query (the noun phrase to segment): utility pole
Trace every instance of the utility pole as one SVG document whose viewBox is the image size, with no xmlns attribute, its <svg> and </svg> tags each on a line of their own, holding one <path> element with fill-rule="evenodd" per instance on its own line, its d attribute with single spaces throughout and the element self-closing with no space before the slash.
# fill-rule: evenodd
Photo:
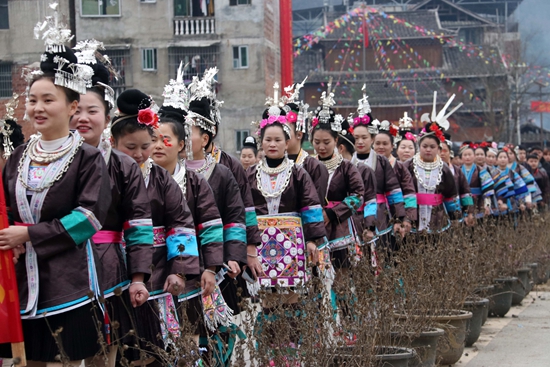
<svg viewBox="0 0 550 367">
<path fill-rule="evenodd" d="M 545 139 L 544 135 L 545 135 L 544 131 L 543 122 L 543 113 L 541 108 L 540 113 L 540 143 L 543 150 L 545 147 Z M 534 82 L 539 88 L 539 101 L 543 102 L 542 101 L 543 96 L 542 89 L 547 87 L 548 85 L 549 84 L 541 81 L 536 81 Z"/>
</svg>

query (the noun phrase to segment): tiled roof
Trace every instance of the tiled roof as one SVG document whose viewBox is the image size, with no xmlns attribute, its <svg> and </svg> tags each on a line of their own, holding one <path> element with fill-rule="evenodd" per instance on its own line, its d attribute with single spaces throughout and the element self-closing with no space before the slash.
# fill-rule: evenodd
<svg viewBox="0 0 550 367">
<path fill-rule="evenodd" d="M 428 31 L 432 31 L 438 34 L 451 35 L 455 35 L 456 32 L 442 28 L 440 26 L 436 12 L 430 11 L 413 11 L 409 12 L 387 13 L 392 15 L 396 18 L 394 19 L 378 14 L 373 14 L 368 19 L 370 36 L 382 39 L 395 38 L 404 38 L 408 39 L 415 38 L 431 38 L 431 36 L 424 34 L 415 28 L 416 25 Z M 327 40 L 337 40 L 343 38 L 349 38 L 355 35 L 358 39 L 361 33 L 362 19 L 358 17 L 353 17 L 348 25 L 337 28 L 327 36 Z M 399 20 L 397 23 L 395 19 Z"/>
<path fill-rule="evenodd" d="M 457 47 L 444 47 L 444 62 L 446 73 L 450 76 L 462 76 L 466 77 L 471 76 L 488 76 L 505 75 L 506 71 L 501 59 L 498 49 L 494 47 L 488 47 L 484 50 L 482 55 L 474 56 L 474 54 L 466 50 L 462 50 Z"/>
</svg>

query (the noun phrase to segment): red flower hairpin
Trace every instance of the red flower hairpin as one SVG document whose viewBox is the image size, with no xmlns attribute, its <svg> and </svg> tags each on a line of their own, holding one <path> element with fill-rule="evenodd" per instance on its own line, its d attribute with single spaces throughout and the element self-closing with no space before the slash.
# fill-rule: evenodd
<svg viewBox="0 0 550 367">
<path fill-rule="evenodd" d="M 159 119 L 158 115 L 150 108 L 146 108 L 138 111 L 137 121 L 141 124 L 148 126 L 154 129 L 156 129 L 159 127 L 158 123 Z"/>
</svg>

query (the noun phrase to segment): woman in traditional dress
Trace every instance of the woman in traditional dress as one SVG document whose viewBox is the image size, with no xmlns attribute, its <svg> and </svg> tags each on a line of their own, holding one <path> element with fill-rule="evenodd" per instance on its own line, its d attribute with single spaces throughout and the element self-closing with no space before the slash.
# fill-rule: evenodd
<svg viewBox="0 0 550 367">
<path fill-rule="evenodd" d="M 355 165 L 366 164 L 374 170 L 377 184 L 377 205 L 378 203 L 376 230 L 383 247 L 392 247 L 392 242 L 390 233 L 398 234 L 403 238 L 407 232 L 407 227 L 403 226 L 402 222 L 406 215 L 403 195 L 400 184 L 394 171 L 390 163 L 387 158 L 378 154 L 372 150 L 373 140 L 378 131 L 379 121 L 373 119 L 367 95 L 363 93 L 363 98 L 359 101 L 359 105 L 357 111 L 357 116 L 352 119 L 353 134 L 355 141 L 355 147 L 356 151 L 351 162 Z"/>
<path fill-rule="evenodd" d="M 501 209 L 501 214 L 515 214 L 526 209 L 525 203 L 525 199 L 529 194 L 526 184 L 516 172 L 509 168 L 509 162 L 510 164 L 508 153 L 504 150 L 502 150 L 497 153 L 496 160 L 496 165 L 492 171 L 493 178 L 499 206 Z M 506 210 L 504 207 L 506 204 Z"/>
<path fill-rule="evenodd" d="M 486 144 L 486 165 L 488 166 L 488 170 L 491 171 L 496 164 L 496 157 L 498 153 L 498 150 L 497 143 L 493 142 L 485 142 Z"/>
<path fill-rule="evenodd" d="M 320 162 L 325 165 L 329 173 L 329 178 L 323 212 L 324 221 L 329 242 L 328 246 L 331 253 L 332 263 L 337 274 L 331 290 L 333 307 L 341 310 L 343 318 L 351 319 L 351 295 L 350 289 L 352 285 L 349 281 L 348 271 L 351 266 L 350 258 L 355 256 L 356 248 L 360 240 L 354 224 L 353 217 L 362 206 L 364 193 L 363 179 L 355 166 L 349 160 L 344 160 L 337 150 L 338 135 L 342 132 L 343 117 L 336 114 L 332 107 L 335 103 L 330 81 L 327 92 L 323 92 L 320 100 L 321 104 L 311 122 L 311 138 Z M 353 342 L 355 336 L 345 333 L 348 342 Z"/>
<path fill-rule="evenodd" d="M 249 167 L 257 163 L 258 161 L 258 149 L 256 141 L 253 136 L 247 136 L 243 142 L 240 155 L 240 161 L 242 165 L 245 170 Z"/>
<path fill-rule="evenodd" d="M 133 159 L 111 147 L 109 130 L 106 130 L 110 121 L 109 111 L 114 107 L 114 91 L 108 86 L 110 73 L 105 65 L 95 56 L 100 43 L 92 39 L 77 43 L 76 49 L 79 63 L 88 65 L 95 71 L 92 80 L 92 87 L 87 89 L 86 94 L 81 95 L 77 110 L 70 123 L 71 128 L 77 130 L 87 143 L 100 150 L 107 165 L 110 178 L 112 199 L 107 218 L 102 229 L 92 237 L 105 270 L 109 269 L 104 275 L 102 289 L 108 305 L 105 320 L 106 324 L 110 326 L 114 322 L 118 323 L 118 328 L 106 327 L 106 343 L 117 345 L 120 353 L 130 361 L 139 360 L 139 352 L 131 349 L 126 352 L 123 346 L 137 344 L 137 338 L 128 331 L 135 328 L 135 316 L 129 305 L 136 307 L 147 301 L 149 295 L 144 283 L 149 280 L 153 261 L 153 231 L 151 217 L 151 208 L 145 185 L 139 167 Z M 114 366 L 117 348 L 113 347 L 110 354 L 110 365 Z M 119 289 L 124 291 L 121 296 Z"/>
<path fill-rule="evenodd" d="M 417 218 L 417 212 L 416 193 L 410 173 L 406 170 L 402 162 L 399 162 L 392 154 L 394 144 L 394 140 L 398 135 L 399 129 L 391 124 L 387 121 L 383 121 L 378 128 L 378 132 L 374 139 L 373 150 L 379 155 L 387 158 L 395 173 L 402 190 L 406 215 L 402 222 L 405 229 L 405 233 L 409 233 L 412 227 L 412 223 L 416 222 Z M 410 119 L 406 113 L 400 121 L 401 124 L 405 124 L 405 120 Z"/>
<path fill-rule="evenodd" d="M 417 232 L 438 233 L 446 230 L 450 227 L 451 219 L 458 219 L 457 213 L 461 212 L 456 200 L 457 191 L 453 175 L 448 166 L 441 160 L 439 153 L 442 146 L 445 142 L 444 131 L 449 125 L 447 119 L 458 107 L 445 116 L 445 112 L 454 97 L 453 96 L 441 112 L 436 115 L 436 95 L 434 91 L 434 103 L 432 115 L 426 114 L 420 119 L 427 124 L 418 136 L 419 152 L 404 164 L 411 174 L 417 192 L 418 220 L 416 227 Z"/>
<path fill-rule="evenodd" d="M 102 268 L 98 253 L 90 238 L 101 229 L 106 217 L 111 198 L 108 172 L 100 151 L 86 144 L 78 133 L 69 131 L 69 121 L 76 112 L 80 95 L 86 92 L 86 84 L 90 82 L 91 71 L 87 66 L 78 65 L 76 55 L 63 44 L 69 41 L 70 32 L 57 28 L 57 20 L 54 28 L 46 28 L 46 34 L 62 32 L 63 37 L 52 39 L 46 35 L 47 51 L 41 56 L 40 71 L 32 73 L 27 97 L 26 114 L 38 133 L 12 153 L 4 168 L 3 179 L 6 203 L 11 226 L 0 231 L 0 251 L 13 249 L 20 302 L 26 356 L 29 366 L 80 366 L 81 360 L 92 357 L 102 349 L 99 343 L 103 325 L 102 306 L 97 302 L 101 294 Z M 58 20 L 55 6 L 53 19 Z"/>
<path fill-rule="evenodd" d="M 491 208 L 493 204 L 494 196 L 494 182 L 491 175 L 483 165 L 478 165 L 477 162 L 482 162 L 481 155 L 483 158 L 484 165 L 485 151 L 479 145 L 467 142 L 464 142 L 459 151 L 463 163 L 461 170 L 466 178 L 474 201 L 476 218 L 480 219 L 491 214 Z"/>
<path fill-rule="evenodd" d="M 542 201 L 542 193 L 540 189 L 536 183 L 535 179 L 532 174 L 528 171 L 526 167 L 518 163 L 518 152 L 517 154 L 518 147 L 514 147 L 510 144 L 503 149 L 507 151 L 509 158 L 509 167 L 514 171 L 520 176 L 527 186 L 529 194 L 525 199 L 526 208 L 531 209 L 536 206 L 536 203 Z"/>
<path fill-rule="evenodd" d="M 403 163 L 409 159 L 411 159 L 416 153 L 416 146 L 417 140 L 416 136 L 412 133 L 413 123 L 412 125 L 413 119 L 405 115 L 400 121 L 398 134 L 395 138 L 395 150 L 398 160 Z"/>
<path fill-rule="evenodd" d="M 249 266 L 255 271 L 260 272 L 261 268 L 256 258 L 248 260 L 247 247 L 251 252 L 256 250 L 256 246 L 247 245 L 246 210 L 240 194 L 239 186 L 230 169 L 222 164 L 218 164 L 212 155 L 205 152 L 206 148 L 212 144 L 213 135 L 219 123 L 219 114 L 218 107 L 221 103 L 217 101 L 213 87 L 215 74 L 218 69 L 209 69 L 201 80 L 195 79 L 189 87 L 191 92 L 191 98 L 186 122 L 190 125 L 190 137 L 186 142 L 186 149 L 189 153 L 188 158 L 184 163 L 187 169 L 203 175 L 207 180 L 212 189 L 223 224 L 224 249 L 223 259 L 230 269 L 220 286 L 225 301 L 235 316 L 240 313 L 240 303 L 242 298 L 239 294 L 239 287 L 244 290 L 246 286 L 242 280 L 240 284 L 235 279 L 241 272 L 244 266 Z M 224 342 L 229 346 L 233 345 L 229 338 L 236 336 L 227 327 L 220 325 L 218 329 Z M 230 361 L 232 349 L 214 355 L 221 364 L 227 365 Z M 222 348 L 221 342 L 218 338 L 218 346 Z M 233 323 L 229 328 L 236 329 Z M 255 213 L 253 206 L 251 213 Z"/>
<path fill-rule="evenodd" d="M 377 258 L 376 260 L 375 244 L 373 241 L 376 231 L 376 213 L 377 209 L 376 196 L 376 191 L 377 187 L 375 173 L 368 165 L 358 165 L 357 168 L 362 178 L 365 191 L 363 196 L 364 202 L 353 217 L 354 221 L 360 241 L 363 245 L 370 242 L 371 262 L 374 268 L 376 266 Z M 355 150 L 354 148 L 355 140 L 353 136 L 353 129 L 345 118 L 342 122 L 342 130 L 339 134 L 338 139 L 338 153 L 346 160 L 351 160 Z"/>
<path fill-rule="evenodd" d="M 184 160 L 180 160 L 180 155 L 185 152 L 186 143 L 190 138 L 190 127 L 186 123 L 190 95 L 183 81 L 181 68 L 177 78 L 166 85 L 163 94 L 165 98 L 163 105 L 159 112 L 160 119 L 159 130 L 160 136 L 152 155 L 156 163 L 167 170 L 178 184 L 185 196 L 193 217 L 198 233 L 199 254 L 202 272 L 200 282 L 194 282 L 185 293 L 179 297 L 181 302 L 188 301 L 185 308 L 187 318 L 194 329 L 193 333 L 198 346 L 205 348 L 208 343 L 203 314 L 203 299 L 210 300 L 213 292 L 220 293 L 216 280 L 216 275 L 224 263 L 224 250 L 223 223 L 216 203 L 216 199 L 208 182 L 203 176 L 186 168 Z M 207 325 L 215 330 L 218 320 L 222 323 L 229 321 L 231 313 L 227 310 L 208 309 Z"/>
<path fill-rule="evenodd" d="M 150 204 L 154 236 L 153 271 L 150 279 L 146 284 L 150 297 L 150 301 L 135 309 L 139 320 L 146 320 L 136 324 L 139 337 L 161 349 L 169 342 L 178 329 L 178 323 L 173 318 L 174 303 L 171 295 L 177 296 L 184 292 L 186 278 L 190 282 L 200 275 L 200 270 L 198 248 L 193 218 L 180 188 L 167 171 L 152 162 L 150 155 L 158 138 L 154 131 L 158 126 L 158 116 L 154 111 L 155 107 L 153 99 L 136 89 L 128 89 L 117 98 L 118 110 L 112 122 L 111 132 L 114 142 L 114 148 L 131 157 L 140 165 Z M 161 358 L 157 350 L 153 348 L 153 358 Z M 156 336 L 160 333 L 164 336 L 160 341 Z M 157 363 L 168 363 L 165 361 L 157 361 Z"/>
<path fill-rule="evenodd" d="M 454 176 L 456 189 L 458 194 L 457 199 L 457 204 L 462 212 L 461 222 L 463 219 L 466 226 L 471 226 L 475 225 L 475 208 L 468 181 L 459 166 L 455 166 L 451 161 L 452 143 L 450 135 L 448 133 L 444 133 L 445 141 L 441 148 L 440 155 L 441 159 L 446 163 Z"/>
<path fill-rule="evenodd" d="M 299 294 L 294 291 L 296 287 L 303 285 L 307 278 L 307 261 L 317 263 L 319 248 L 324 245 L 326 233 L 323 221 L 322 210 L 314 184 L 305 170 L 297 165 L 285 155 L 291 134 L 283 104 L 279 105 L 277 95 L 274 100 L 269 100 L 271 107 L 264 111 L 260 125 L 259 135 L 266 155 L 257 165 L 250 167 L 247 173 L 262 235 L 262 245 L 259 251 L 248 250 L 248 257 L 261 259 L 264 274 L 258 274 L 259 284 L 266 287 L 270 290 L 263 301 L 263 312 L 258 318 L 263 337 L 259 343 L 269 342 L 284 348 L 296 349 L 300 338 L 294 329 L 288 340 L 270 340 L 270 330 L 264 330 L 265 321 L 273 318 L 274 308 L 281 305 L 286 309 L 291 328 L 299 322 L 296 315 L 300 311 Z M 289 290 L 285 292 L 276 293 L 275 284 Z M 283 249 L 274 254 L 273 249 Z"/>
</svg>

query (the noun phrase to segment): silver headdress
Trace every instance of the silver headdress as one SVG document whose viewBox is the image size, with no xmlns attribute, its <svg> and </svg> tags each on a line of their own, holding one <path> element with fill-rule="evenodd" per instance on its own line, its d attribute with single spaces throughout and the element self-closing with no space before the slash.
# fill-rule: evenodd
<svg viewBox="0 0 550 367">
<path fill-rule="evenodd" d="M 335 112 L 332 108 L 336 103 L 334 99 L 334 94 L 332 90 L 332 77 L 330 77 L 327 86 L 327 91 L 323 91 L 319 102 L 320 106 L 316 109 L 315 113 L 315 117 L 311 118 L 311 130 L 313 130 L 317 125 L 322 124 L 330 124 L 330 129 L 339 133 L 342 131 L 342 126 L 343 116 L 337 115 L 341 117 L 336 118 Z"/>
<path fill-rule="evenodd" d="M 19 94 L 14 93 L 11 100 L 8 101 L 5 105 L 6 112 L 4 117 L 0 121 L 0 132 L 3 138 L 3 158 L 6 159 L 10 156 L 14 149 L 12 142 L 10 138 L 13 131 L 11 127 L 6 121 L 11 120 L 17 123 L 17 119 L 15 117 L 15 110 L 17 109 L 19 101 Z"/>
<path fill-rule="evenodd" d="M 53 10 L 53 16 L 46 16 L 45 21 L 37 23 L 34 29 L 34 39 L 40 39 L 40 32 L 43 32 L 42 37 L 45 43 L 46 49 L 45 51 L 51 53 L 58 53 L 66 51 L 65 44 L 73 39 L 74 35 L 71 35 L 71 30 L 64 24 L 59 21 L 58 5 L 57 1 L 49 4 L 49 8 Z"/>
<path fill-rule="evenodd" d="M 79 41 L 74 48 L 78 52 L 74 52 L 76 57 L 77 55 L 78 63 L 84 65 L 93 65 L 97 64 L 98 60 L 105 66 L 110 73 L 116 77 L 116 72 L 112 66 L 107 55 L 101 55 L 100 50 L 105 50 L 103 43 L 94 39 L 90 39 L 83 41 Z M 115 91 L 108 85 L 101 82 L 97 82 L 98 85 L 104 88 L 105 92 L 105 100 L 109 103 L 111 110 L 115 105 Z"/>
<path fill-rule="evenodd" d="M 184 66 L 183 62 L 180 62 L 180 65 L 177 71 L 177 75 L 175 80 L 171 79 L 167 85 L 165 85 L 163 93 L 164 99 L 163 106 L 170 106 L 174 108 L 182 110 L 186 112 L 188 111 L 191 98 L 191 94 L 189 90 L 185 84 L 183 80 L 183 72 Z"/>
<path fill-rule="evenodd" d="M 287 97 L 279 98 L 279 84 L 275 81 L 273 88 L 274 93 L 272 97 L 267 97 L 265 105 L 267 106 L 267 118 L 262 119 L 260 122 L 253 122 L 252 124 L 258 126 L 258 131 L 257 135 L 260 136 L 263 129 L 274 123 L 281 123 L 284 132 L 290 139 L 291 133 L 290 128 L 288 124 L 289 123 L 287 115 L 291 111 L 289 106 L 286 105 Z M 281 114 L 284 110 L 285 115 Z"/>
<path fill-rule="evenodd" d="M 37 39 L 42 38 L 46 46 L 45 54 L 42 54 L 40 61 L 46 63 L 53 54 L 53 62 L 58 65 L 55 69 L 55 77 L 54 84 L 68 88 L 82 94 L 86 94 L 86 88 L 91 87 L 91 78 L 93 75 L 93 69 L 87 65 L 81 65 L 77 63 L 73 63 L 63 56 L 72 55 L 72 50 L 66 48 L 65 43 L 69 42 L 73 37 L 70 30 L 63 24 L 59 22 L 58 3 L 54 2 L 49 5 L 54 14 L 46 17 L 44 22 L 39 22 L 34 29 L 34 37 Z M 42 31 L 42 37 L 39 36 Z M 63 70 L 66 65 L 67 69 Z"/>
<path fill-rule="evenodd" d="M 297 104 L 298 108 L 297 115 L 293 115 L 290 110 L 288 106 L 283 107 L 283 108 L 287 114 L 287 119 L 289 123 L 295 123 L 296 130 L 305 133 L 306 131 L 306 126 L 308 114 L 309 104 L 305 103 L 299 99 L 300 95 L 300 91 L 303 87 L 307 79 L 307 77 L 300 83 L 296 83 L 290 86 L 284 88 L 286 95 L 281 96 L 281 99 L 285 105 L 291 103 Z"/>
<path fill-rule="evenodd" d="M 216 99 L 216 93 L 214 87 L 216 83 L 215 77 L 218 72 L 217 66 L 206 70 L 201 80 L 196 75 L 189 86 L 189 90 L 191 95 L 190 102 L 199 101 L 204 98 L 207 98 L 210 102 L 210 109 L 209 118 L 199 114 L 189 111 L 188 116 L 192 123 L 192 124 L 200 127 L 216 136 L 217 134 L 217 128 L 221 122 L 220 109 L 224 102 Z"/>
<path fill-rule="evenodd" d="M 348 118 L 348 122 L 352 127 L 362 126 L 366 127 L 370 134 L 376 135 L 381 124 L 379 120 L 373 119 L 370 114 L 371 113 L 371 109 L 366 92 L 366 84 L 364 84 L 362 88 L 363 96 L 362 98 L 358 100 L 357 116 L 350 115 Z"/>
<path fill-rule="evenodd" d="M 404 139 L 413 141 L 415 144 L 416 140 L 416 136 L 412 132 L 413 126 L 414 128 L 413 122 L 413 118 L 409 117 L 407 112 L 404 112 L 404 116 L 399 119 L 399 131 L 394 141 L 395 148 L 399 142 Z"/>
<path fill-rule="evenodd" d="M 181 111 L 185 114 L 189 115 L 189 106 L 191 98 L 191 94 L 189 90 L 186 86 L 183 79 L 184 65 L 181 61 L 177 72 L 176 79 L 171 79 L 167 85 L 165 85 L 163 93 L 164 98 L 163 107 L 172 107 Z M 193 160 L 193 155 L 191 139 L 188 138 L 191 136 L 191 126 L 195 122 L 191 119 L 186 119 L 187 123 L 184 123 L 185 143 L 185 147 L 187 159 Z"/>
</svg>

